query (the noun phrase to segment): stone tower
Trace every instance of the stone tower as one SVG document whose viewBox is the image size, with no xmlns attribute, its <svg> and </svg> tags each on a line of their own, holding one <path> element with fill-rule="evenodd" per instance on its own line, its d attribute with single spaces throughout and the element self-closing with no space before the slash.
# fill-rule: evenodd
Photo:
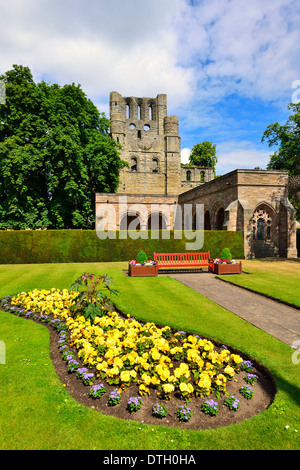
<svg viewBox="0 0 300 470">
<path fill-rule="evenodd" d="M 122 145 L 121 158 L 128 163 L 128 168 L 121 170 L 118 193 L 137 194 L 179 195 L 181 186 L 181 172 L 180 139 L 178 131 L 179 124 L 176 116 L 167 117 L 167 98 L 166 94 L 160 94 L 155 98 L 122 97 L 118 92 L 110 92 L 110 108 L 111 136 Z"/>
</svg>

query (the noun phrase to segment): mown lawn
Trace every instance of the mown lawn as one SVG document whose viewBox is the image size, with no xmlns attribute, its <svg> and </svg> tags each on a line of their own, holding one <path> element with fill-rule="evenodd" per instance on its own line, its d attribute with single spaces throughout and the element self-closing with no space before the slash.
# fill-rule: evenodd
<svg viewBox="0 0 300 470">
<path fill-rule="evenodd" d="M 250 260 L 242 260 L 243 270 L 249 274 L 240 275 L 220 276 L 228 281 L 276 298 L 282 301 L 290 303 L 300 308 L 300 260 L 284 260 L 275 258 L 269 261 L 260 259 Z"/>
<path fill-rule="evenodd" d="M 120 293 L 116 300 L 118 307 L 142 320 L 148 320 L 197 333 L 235 347 L 264 364 L 273 375 L 278 389 L 274 403 L 264 412 L 237 425 L 202 431 L 188 431 L 160 426 L 149 426 L 143 423 L 122 420 L 104 415 L 77 403 L 66 391 L 56 374 L 49 356 L 49 334 L 46 327 L 0 311 L 0 339 L 6 345 L 6 364 L 0 364 L 0 449 L 69 449 L 128 450 L 157 450 L 278 449 L 299 449 L 300 428 L 299 423 L 299 366 L 291 361 L 294 350 L 183 285 L 168 277 L 148 278 L 129 278 L 124 275 L 125 263 L 91 263 L 83 264 L 0 265 L 0 297 L 37 288 L 67 288 L 76 277 L 84 272 L 99 274 L 109 274 L 113 279 Z M 282 282 L 277 275 L 277 285 Z"/>
</svg>

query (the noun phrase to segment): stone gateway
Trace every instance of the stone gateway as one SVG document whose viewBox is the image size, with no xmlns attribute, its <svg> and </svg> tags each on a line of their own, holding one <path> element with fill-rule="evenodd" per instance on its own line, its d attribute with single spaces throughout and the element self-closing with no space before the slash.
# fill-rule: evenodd
<svg viewBox="0 0 300 470">
<path fill-rule="evenodd" d="M 288 199 L 288 173 L 284 171 L 238 169 L 215 179 L 212 168 L 181 165 L 181 152 L 178 116 L 167 116 L 167 96 L 161 93 L 155 98 L 122 97 L 118 92 L 110 92 L 110 111 L 111 137 L 121 144 L 121 157 L 128 165 L 120 171 L 120 183 L 117 193 L 96 193 L 96 225 L 97 221 L 98 206 L 105 204 L 113 206 L 117 217 L 117 230 L 127 230 L 131 222 L 135 220 L 135 227 L 142 229 L 150 229 L 153 216 L 158 220 L 160 229 L 174 229 L 175 218 L 173 207 L 183 208 L 187 204 L 192 205 L 191 229 L 196 230 L 196 204 L 204 204 L 204 230 L 220 230 L 241 231 L 244 237 L 245 257 L 250 258 L 270 256 L 279 256 L 289 258 L 297 258 L 296 239 L 296 211 Z M 120 211 L 120 195 L 127 205 Z M 144 210 L 139 212 L 134 210 L 135 205 L 142 206 Z M 159 214 L 152 214 L 155 204 L 158 208 Z"/>
</svg>

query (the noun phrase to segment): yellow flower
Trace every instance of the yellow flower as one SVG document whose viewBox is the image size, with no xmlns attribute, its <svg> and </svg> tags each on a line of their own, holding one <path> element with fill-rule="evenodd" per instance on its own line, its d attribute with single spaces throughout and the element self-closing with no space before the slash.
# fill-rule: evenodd
<svg viewBox="0 0 300 470">
<path fill-rule="evenodd" d="M 162 387 L 163 391 L 168 394 L 173 392 L 174 390 L 174 386 L 171 384 L 163 384 Z"/>
<path fill-rule="evenodd" d="M 122 371 L 120 375 L 120 378 L 122 382 L 129 382 L 130 380 L 130 375 L 129 371 Z"/>
<path fill-rule="evenodd" d="M 228 366 L 224 369 L 224 373 L 228 374 L 229 376 L 233 377 L 235 373 L 233 368 L 229 366 Z"/>
<path fill-rule="evenodd" d="M 155 359 L 155 361 L 159 359 L 160 355 L 159 351 L 155 348 L 152 348 L 151 351 L 151 355 L 153 359 L 154 361 Z"/>
</svg>

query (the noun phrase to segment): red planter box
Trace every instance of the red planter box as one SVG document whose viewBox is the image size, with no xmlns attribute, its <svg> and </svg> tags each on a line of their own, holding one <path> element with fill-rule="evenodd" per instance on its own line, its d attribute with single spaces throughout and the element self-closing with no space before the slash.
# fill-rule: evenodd
<svg viewBox="0 0 300 470">
<path fill-rule="evenodd" d="M 157 265 L 145 266 L 140 265 L 138 266 L 130 264 L 129 265 L 129 276 L 133 277 L 148 276 L 157 276 L 158 274 L 158 269 Z"/>
<path fill-rule="evenodd" d="M 214 274 L 220 274 L 218 275 L 227 274 L 241 274 L 242 272 L 242 263 L 240 262 L 237 264 L 219 264 L 215 263 L 214 266 Z"/>
</svg>

